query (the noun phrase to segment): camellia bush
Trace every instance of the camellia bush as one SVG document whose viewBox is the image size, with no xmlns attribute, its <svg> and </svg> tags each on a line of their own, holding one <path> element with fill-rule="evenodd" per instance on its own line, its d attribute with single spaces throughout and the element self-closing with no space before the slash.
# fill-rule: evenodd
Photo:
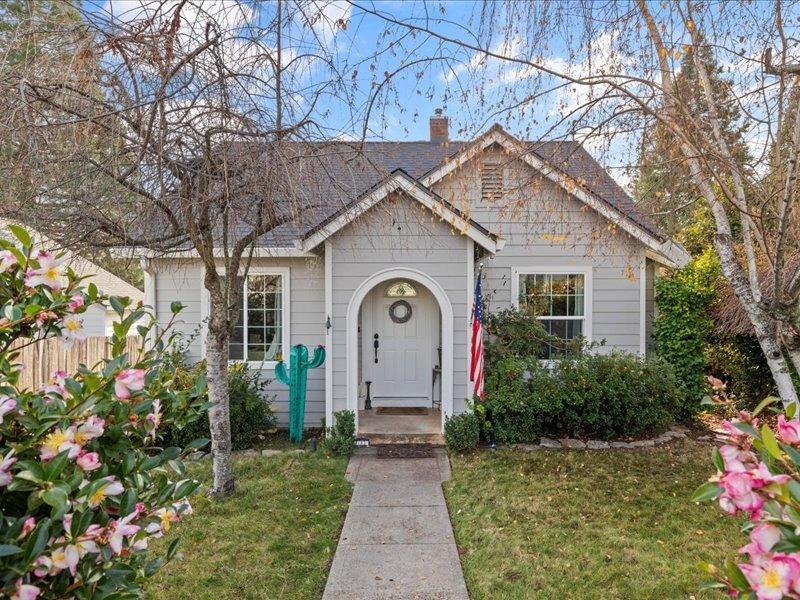
<svg viewBox="0 0 800 600">
<path fill-rule="evenodd" d="M 139 598 L 141 583 L 174 555 L 177 538 L 160 557 L 147 553 L 149 540 L 163 535 L 191 509 L 187 499 L 199 485 L 186 475 L 181 455 L 208 442 L 198 439 L 183 449 L 158 446 L 164 427 L 198 419 L 207 407 L 202 400 L 204 381 L 188 392 L 175 385 L 170 371 L 157 368 L 169 342 L 164 333 L 132 355 L 126 354 L 126 335 L 135 332 L 145 338 L 154 326 L 153 318 L 139 307 L 128 310 L 129 300 L 112 297 L 108 300 L 120 317 L 110 341 L 110 358 L 94 366 L 82 366 L 74 373 L 56 372 L 42 389 L 21 389 L 20 381 L 25 365 L 18 364 L 19 349 L 48 337 L 60 336 L 66 345 L 82 337 L 83 312 L 101 299 L 94 284 L 86 285 L 53 254 L 35 251 L 25 230 L 11 226 L 16 242 L 0 239 L 0 596 L 29 600 L 40 598 Z M 135 325 L 145 319 L 149 325 Z"/>
<path fill-rule="evenodd" d="M 797 405 L 792 403 L 784 414 L 780 414 L 774 427 L 759 422 L 759 414 L 777 399 L 768 397 L 753 413 L 741 412 L 738 418 L 724 421 L 724 445 L 713 450 L 712 458 L 718 473 L 695 492 L 694 501 L 717 501 L 722 509 L 731 515 L 748 519 L 743 532 L 749 536 L 749 542 L 740 547 L 738 558 L 730 560 L 722 568 L 704 563 L 704 568 L 715 578 L 704 587 L 725 589 L 731 597 L 776 600 L 784 598 L 800 598 L 800 421 L 797 417 Z"/>
</svg>

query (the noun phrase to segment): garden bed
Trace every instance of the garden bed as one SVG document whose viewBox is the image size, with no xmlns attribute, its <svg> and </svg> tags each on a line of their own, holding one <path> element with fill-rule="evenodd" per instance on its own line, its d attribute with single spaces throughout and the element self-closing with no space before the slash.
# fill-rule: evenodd
<svg viewBox="0 0 800 600">
<path fill-rule="evenodd" d="M 444 487 L 467 583 L 472 600 L 487 598 L 668 598 L 705 597 L 697 591 L 705 576 L 697 564 L 705 559 L 718 563 L 734 554 L 741 544 L 738 523 L 712 505 L 695 505 L 690 501 L 693 491 L 713 473 L 709 443 L 689 439 L 657 448 L 641 448 L 637 452 L 541 450 L 537 452 L 522 452 L 508 449 L 452 456 L 453 477 Z"/>
<path fill-rule="evenodd" d="M 202 496 L 193 498 L 194 514 L 183 521 L 175 531 L 181 538 L 178 557 L 161 570 L 146 586 L 147 597 L 155 599 L 313 598 L 321 596 L 346 512 L 352 487 L 344 478 L 347 458 L 326 458 L 320 454 L 304 455 L 292 453 L 270 458 L 239 458 L 235 463 L 237 480 L 234 495 L 220 501 L 212 501 Z M 201 461 L 191 466 L 192 474 L 206 483 L 210 480 L 211 461 Z M 173 534 L 160 542 L 165 545 L 174 538 Z"/>
</svg>

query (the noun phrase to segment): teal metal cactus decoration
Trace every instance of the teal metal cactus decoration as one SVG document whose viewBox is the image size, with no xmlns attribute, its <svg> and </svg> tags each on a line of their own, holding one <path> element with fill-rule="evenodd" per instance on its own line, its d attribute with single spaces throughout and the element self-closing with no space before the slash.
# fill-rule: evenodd
<svg viewBox="0 0 800 600">
<path fill-rule="evenodd" d="M 315 349 L 312 359 L 308 360 L 308 348 L 303 345 L 296 345 L 291 348 L 288 375 L 286 364 L 282 361 L 275 366 L 275 375 L 277 380 L 289 387 L 289 430 L 290 440 L 294 443 L 299 443 L 302 439 L 303 433 L 308 369 L 320 367 L 325 362 L 325 347 L 319 346 Z"/>
</svg>

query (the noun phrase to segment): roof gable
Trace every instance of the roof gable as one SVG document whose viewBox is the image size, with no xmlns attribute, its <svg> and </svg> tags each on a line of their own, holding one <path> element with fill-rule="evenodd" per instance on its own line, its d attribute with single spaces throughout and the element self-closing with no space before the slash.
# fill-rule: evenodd
<svg viewBox="0 0 800 600">
<path fill-rule="evenodd" d="M 381 182 L 362 194 L 352 203 L 328 218 L 306 234 L 300 242 L 300 250 L 307 252 L 316 247 L 370 209 L 394 193 L 401 192 L 420 203 L 437 216 L 490 252 L 495 253 L 503 247 L 504 241 L 477 222 L 466 216 L 444 199 L 422 185 L 403 170 L 398 169 Z"/>
<path fill-rule="evenodd" d="M 471 143 L 464 146 L 419 179 L 424 186 L 430 187 L 450 173 L 482 154 L 486 149 L 496 144 L 518 158 L 569 194 L 585 204 L 645 245 L 651 252 L 651 258 L 668 266 L 683 266 L 691 259 L 687 252 L 678 244 L 672 241 L 638 211 L 630 198 L 579 144 L 575 143 L 568 153 L 563 152 L 565 142 L 555 145 L 545 142 L 531 144 L 520 141 L 495 124 L 491 129 Z M 570 164 L 574 173 L 566 172 Z M 577 177 L 580 172 L 585 177 Z"/>
</svg>

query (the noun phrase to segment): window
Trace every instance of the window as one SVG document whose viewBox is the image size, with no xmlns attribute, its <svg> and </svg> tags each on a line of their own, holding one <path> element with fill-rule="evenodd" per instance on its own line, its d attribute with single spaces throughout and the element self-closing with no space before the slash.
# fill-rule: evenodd
<svg viewBox="0 0 800 600">
<path fill-rule="evenodd" d="M 288 320 L 288 279 L 285 273 L 270 273 L 250 272 L 246 278 L 239 316 L 230 341 L 229 356 L 230 360 L 242 360 L 258 362 L 274 362 L 282 360 L 288 341 L 288 337 L 286 329 Z"/>
<path fill-rule="evenodd" d="M 544 349 L 541 358 L 547 360 L 562 357 L 571 350 L 575 349 L 574 343 L 580 338 L 590 339 L 590 321 L 587 309 L 591 302 L 591 271 L 583 269 L 547 270 L 542 269 L 525 271 L 520 270 L 515 273 L 516 290 L 512 290 L 516 296 L 518 304 L 532 306 L 547 332 L 559 340 L 550 344 Z"/>
<path fill-rule="evenodd" d="M 417 292 L 413 285 L 405 281 L 400 281 L 390 285 L 386 294 L 389 297 L 405 298 L 406 297 L 417 297 Z"/>
</svg>

